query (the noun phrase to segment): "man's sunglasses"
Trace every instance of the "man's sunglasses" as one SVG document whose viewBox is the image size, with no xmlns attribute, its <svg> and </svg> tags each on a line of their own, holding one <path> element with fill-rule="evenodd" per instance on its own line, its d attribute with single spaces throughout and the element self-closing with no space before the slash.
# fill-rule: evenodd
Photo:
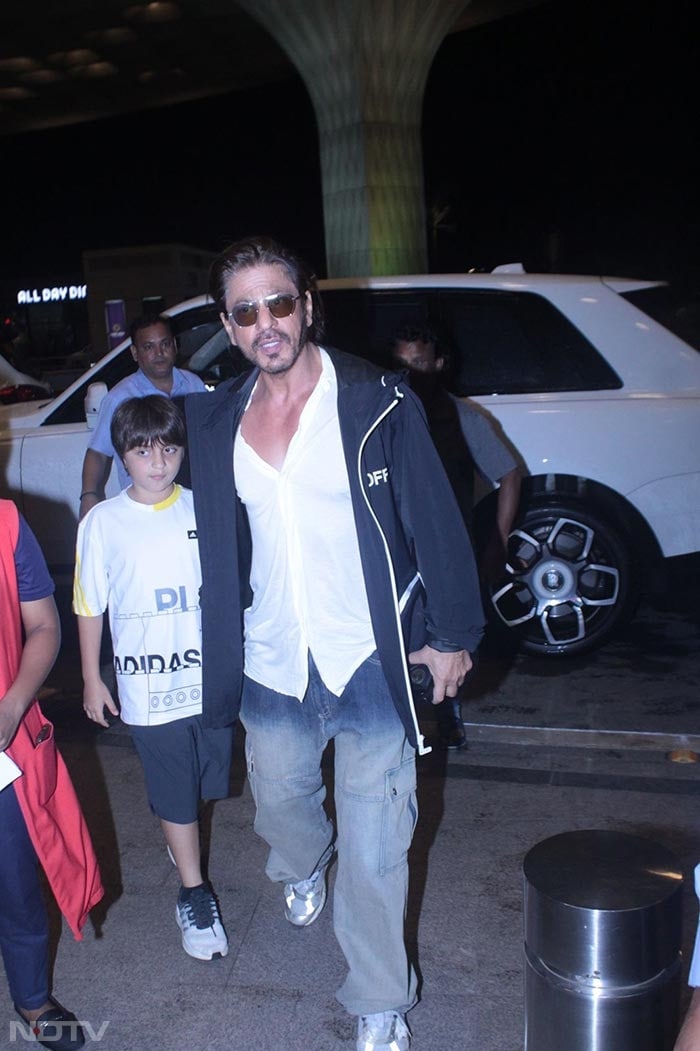
<svg viewBox="0 0 700 1051">
<path fill-rule="evenodd" d="M 274 319 L 283 319 L 292 315 L 295 311 L 296 303 L 302 296 L 288 293 L 280 294 L 271 294 L 256 301 L 243 302 L 236 305 L 225 316 L 241 327 L 248 327 L 253 325 L 257 322 L 260 306 L 264 305 Z"/>
</svg>

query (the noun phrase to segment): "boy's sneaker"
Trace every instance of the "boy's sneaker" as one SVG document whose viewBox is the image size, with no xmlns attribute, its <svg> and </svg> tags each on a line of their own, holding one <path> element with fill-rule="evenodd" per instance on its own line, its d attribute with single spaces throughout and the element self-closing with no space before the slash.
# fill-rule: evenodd
<svg viewBox="0 0 700 1051">
<path fill-rule="evenodd" d="M 378 1013 L 360 1016 L 358 1023 L 358 1035 L 356 1047 L 356 1051 L 409 1051 L 411 1039 L 409 1030 L 403 1016 L 395 1011 L 386 1011 Z"/>
<path fill-rule="evenodd" d="M 176 920 L 182 933 L 182 944 L 184 949 L 191 957 L 202 960 L 210 960 L 216 957 L 225 957 L 229 950 L 227 935 L 221 922 L 218 904 L 208 884 L 205 883 L 188 891 L 181 890 L 176 907 Z"/>
<path fill-rule="evenodd" d="M 298 927 L 304 927 L 309 925 L 317 919 L 324 907 L 327 895 L 327 872 L 332 856 L 332 852 L 327 861 L 307 879 L 296 883 L 288 883 L 284 885 L 285 907 L 285 916 L 290 923 Z"/>
</svg>

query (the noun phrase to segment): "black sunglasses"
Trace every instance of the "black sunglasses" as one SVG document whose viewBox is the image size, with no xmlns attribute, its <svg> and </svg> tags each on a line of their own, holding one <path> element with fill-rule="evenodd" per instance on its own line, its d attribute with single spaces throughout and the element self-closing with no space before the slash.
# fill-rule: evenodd
<svg viewBox="0 0 700 1051">
<path fill-rule="evenodd" d="M 275 293 L 266 296 L 257 301 L 242 302 L 236 305 L 225 316 L 241 327 L 248 327 L 254 325 L 258 318 L 260 306 L 264 305 L 274 319 L 282 319 L 290 316 L 295 312 L 296 303 L 302 296 L 289 293 Z"/>
</svg>

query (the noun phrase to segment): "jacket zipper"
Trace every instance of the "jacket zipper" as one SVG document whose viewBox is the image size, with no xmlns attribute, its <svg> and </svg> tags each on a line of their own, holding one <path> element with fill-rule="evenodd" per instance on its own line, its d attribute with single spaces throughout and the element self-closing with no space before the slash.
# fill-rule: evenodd
<svg viewBox="0 0 700 1051">
<path fill-rule="evenodd" d="M 419 756 L 429 754 L 432 750 L 430 746 L 425 744 L 419 725 L 412 692 L 406 656 L 404 651 L 400 612 L 400 606 L 395 578 L 387 540 L 380 523 L 376 516 L 366 493 L 362 478 L 361 459 L 364 447 L 370 436 L 385 418 L 400 402 L 402 396 L 397 390 L 395 399 L 391 403 L 370 426 L 365 433 L 360 443 L 357 458 L 357 467 L 358 479 L 364 500 L 381 538 L 383 546 L 391 583 L 392 597 L 394 610 L 405 685 L 413 724 L 415 730 Z"/>
</svg>

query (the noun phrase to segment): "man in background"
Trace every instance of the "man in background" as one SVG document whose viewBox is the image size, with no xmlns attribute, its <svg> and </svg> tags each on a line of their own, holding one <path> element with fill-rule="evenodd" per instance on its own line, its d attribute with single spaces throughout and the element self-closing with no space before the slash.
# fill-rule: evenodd
<svg viewBox="0 0 700 1051">
<path fill-rule="evenodd" d="M 169 318 L 153 313 L 147 313 L 134 320 L 130 326 L 131 352 L 138 369 L 123 379 L 108 392 L 101 404 L 96 424 L 83 463 L 79 518 L 83 518 L 87 511 L 105 498 L 105 489 L 114 456 L 110 433 L 111 420 L 115 410 L 124 401 L 130 398 L 156 394 L 174 398 L 207 389 L 201 379 L 193 373 L 175 367 L 177 347 Z M 129 486 L 129 477 L 121 461 L 117 457 L 117 467 L 120 489 Z"/>
<path fill-rule="evenodd" d="M 480 559 L 480 574 L 485 583 L 493 579 L 501 572 L 505 563 L 508 537 L 517 511 L 520 494 L 520 470 L 510 450 L 485 415 L 475 407 L 451 396 L 444 384 L 450 362 L 444 339 L 435 325 L 406 324 L 395 333 L 391 347 L 393 362 L 408 369 L 411 387 L 423 404 L 433 440 L 455 494 L 467 528 L 472 531 L 475 470 L 494 486 L 498 485 L 495 527 L 488 537 Z M 437 706 L 436 715 L 442 743 L 449 749 L 464 749 L 467 743 L 461 713 L 460 700 L 456 697 Z"/>
</svg>

